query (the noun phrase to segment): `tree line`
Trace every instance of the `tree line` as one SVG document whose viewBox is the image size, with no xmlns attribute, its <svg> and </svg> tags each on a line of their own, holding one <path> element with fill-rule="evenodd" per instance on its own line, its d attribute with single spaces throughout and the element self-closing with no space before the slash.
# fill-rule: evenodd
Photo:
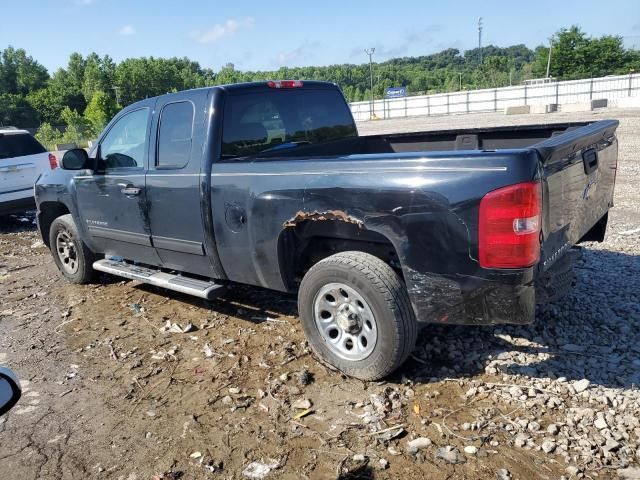
<svg viewBox="0 0 640 480">
<path fill-rule="evenodd" d="M 300 67 L 285 67 L 272 71 L 241 71 L 229 63 L 215 71 L 187 58 L 129 58 L 117 63 L 109 56 L 71 54 L 66 68 L 60 68 L 51 74 L 24 50 L 10 46 L 0 51 L 0 124 L 39 129 L 38 137 L 49 147 L 59 141 L 82 141 L 96 136 L 120 108 L 140 99 L 186 89 L 231 83 L 272 79 L 309 79 L 335 82 L 340 86 L 349 102 L 370 99 L 369 63 Z M 390 59 L 373 65 L 374 97 L 380 98 L 388 86 L 406 86 L 410 94 L 448 92 L 468 89 L 493 88 L 519 84 L 528 79 L 546 76 L 549 46 L 540 46 L 533 50 L 523 45 L 500 47 L 490 45 L 462 52 L 452 48 L 430 55 Z M 640 70 L 640 51 L 624 48 L 622 37 L 614 36 L 590 37 L 576 25 L 557 32 L 550 41 L 551 49 L 550 75 L 561 80 L 622 74 Z"/>
</svg>

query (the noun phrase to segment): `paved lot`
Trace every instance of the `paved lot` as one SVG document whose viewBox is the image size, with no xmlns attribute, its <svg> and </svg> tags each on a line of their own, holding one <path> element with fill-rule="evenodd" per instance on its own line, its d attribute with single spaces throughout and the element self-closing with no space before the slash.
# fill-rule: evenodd
<svg viewBox="0 0 640 480">
<path fill-rule="evenodd" d="M 362 123 L 361 133 L 370 133 L 608 118 L 620 118 L 620 161 L 615 202 L 605 243 L 586 245 L 586 262 L 579 270 L 579 286 L 565 299 L 540 311 L 535 324 L 525 327 L 427 327 L 411 360 L 387 382 L 366 383 L 349 379 L 318 364 L 307 349 L 298 321 L 294 298 L 248 287 L 233 288 L 224 298 L 211 303 L 104 276 L 100 285 L 76 286 L 62 282 L 32 223 L 33 216 L 0 219 L 0 364 L 9 364 L 22 378 L 26 393 L 17 408 L 0 420 L 0 479 L 103 479 L 200 478 L 223 479 L 248 478 L 241 473 L 257 461 L 273 469 L 267 478 L 402 478 L 520 478 L 617 478 L 630 473 L 640 460 L 640 256 L 640 110 L 608 111 L 593 113 L 514 116 L 484 115 L 419 118 Z M 196 326 L 190 333 L 161 332 L 167 322 Z M 295 401 L 309 399 L 314 413 L 298 419 Z M 418 437 L 423 448 L 407 452 L 407 444 Z"/>
</svg>

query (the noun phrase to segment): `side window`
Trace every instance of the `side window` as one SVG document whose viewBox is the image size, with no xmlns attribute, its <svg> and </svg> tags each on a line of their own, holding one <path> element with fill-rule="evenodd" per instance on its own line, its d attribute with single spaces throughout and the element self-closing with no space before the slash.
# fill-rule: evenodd
<svg viewBox="0 0 640 480">
<path fill-rule="evenodd" d="M 103 139 L 100 145 L 100 156 L 104 164 L 105 169 L 124 168 L 144 168 L 144 160 L 145 146 L 147 138 L 147 127 L 149 115 L 149 108 L 143 108 L 126 114 L 116 122 Z"/>
<path fill-rule="evenodd" d="M 192 103 L 188 101 L 182 101 L 165 105 L 161 112 L 158 134 L 158 143 L 156 164 L 158 168 L 182 168 L 186 166 L 190 160 L 192 144 L 193 124 L 195 111 Z"/>
</svg>

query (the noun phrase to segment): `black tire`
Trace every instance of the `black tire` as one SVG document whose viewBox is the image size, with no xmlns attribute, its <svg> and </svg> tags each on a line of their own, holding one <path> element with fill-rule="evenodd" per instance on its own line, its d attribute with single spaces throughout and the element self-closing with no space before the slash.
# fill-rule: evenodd
<svg viewBox="0 0 640 480">
<path fill-rule="evenodd" d="M 96 277 L 96 271 L 91 267 L 96 258 L 95 254 L 91 251 L 81 239 L 74 221 L 70 214 L 66 214 L 55 219 L 51 225 L 49 235 L 49 244 L 52 255 L 57 266 L 61 273 L 72 283 L 81 284 L 91 283 Z M 63 252 L 64 249 L 59 248 L 58 236 L 66 236 L 63 240 L 69 246 L 69 250 Z M 75 268 L 70 268 L 72 264 Z"/>
<path fill-rule="evenodd" d="M 363 252 L 350 251 L 336 254 L 321 260 L 310 269 L 302 280 L 298 296 L 299 309 L 302 326 L 311 347 L 320 359 L 336 367 L 347 375 L 364 380 L 376 380 L 387 376 L 399 367 L 407 358 L 415 346 L 417 335 L 417 324 L 404 283 L 392 268 L 377 257 Z M 334 352 L 334 348 L 320 331 L 315 318 L 315 302 L 322 289 L 331 284 L 343 284 L 351 288 L 364 299 L 375 319 L 377 335 L 375 345 L 368 357 L 360 360 L 345 359 Z"/>
</svg>

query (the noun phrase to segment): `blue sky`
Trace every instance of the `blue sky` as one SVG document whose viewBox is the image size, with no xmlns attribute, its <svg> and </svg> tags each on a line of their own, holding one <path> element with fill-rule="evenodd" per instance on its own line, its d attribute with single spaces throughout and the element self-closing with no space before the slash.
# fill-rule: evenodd
<svg viewBox="0 0 640 480">
<path fill-rule="evenodd" d="M 182 0 L 22 0 L 18 2 L 5 1 L 0 20 L 0 49 L 9 45 L 24 48 L 51 71 L 65 65 L 71 52 L 109 54 L 117 61 L 133 56 L 187 56 L 214 70 L 231 61 L 240 69 L 273 69 L 282 66 L 321 65 L 336 63 L 363 63 L 366 59 L 363 48 L 376 47 L 375 61 L 397 56 L 429 54 L 451 47 L 463 50 L 477 46 L 477 17 L 482 16 L 484 20 L 483 43 L 504 46 L 520 43 L 533 47 L 543 42 L 560 27 L 578 24 L 591 35 L 615 34 L 624 36 L 626 44 L 640 49 L 640 3 L 636 0 L 581 1 L 567 0 L 524 2 L 489 0 L 438 2 L 426 0 L 381 1 L 341 0 L 299 1 L 275 0 Z"/>
</svg>

